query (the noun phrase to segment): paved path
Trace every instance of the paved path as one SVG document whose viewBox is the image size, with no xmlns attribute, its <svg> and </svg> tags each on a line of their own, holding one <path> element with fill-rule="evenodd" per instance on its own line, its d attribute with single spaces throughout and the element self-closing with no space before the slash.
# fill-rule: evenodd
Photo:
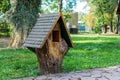
<svg viewBox="0 0 120 80">
<path fill-rule="evenodd" d="M 36 77 L 32 77 L 20 79 L 14 79 L 17 80 L 120 80 L 120 65 L 111 67 L 106 68 L 102 68 L 87 70 L 79 71 L 67 73 L 55 74 L 45 75 Z"/>
</svg>

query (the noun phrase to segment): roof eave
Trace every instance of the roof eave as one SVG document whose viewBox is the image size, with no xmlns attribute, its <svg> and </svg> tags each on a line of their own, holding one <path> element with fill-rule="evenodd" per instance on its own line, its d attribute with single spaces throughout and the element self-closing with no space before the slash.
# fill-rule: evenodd
<svg viewBox="0 0 120 80">
<path fill-rule="evenodd" d="M 67 33 L 70 40 L 71 46 L 68 46 L 73 48 L 74 47 L 71 36 L 70 37 L 70 33 L 68 29 L 67 30 L 67 25 L 65 23 L 62 13 L 60 14 L 63 21 L 63 23 Z"/>
</svg>

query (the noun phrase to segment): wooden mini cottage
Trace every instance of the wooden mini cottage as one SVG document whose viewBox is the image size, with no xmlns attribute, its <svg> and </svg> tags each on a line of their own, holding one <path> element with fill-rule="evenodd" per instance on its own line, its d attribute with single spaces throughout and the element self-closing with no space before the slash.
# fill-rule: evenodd
<svg viewBox="0 0 120 80">
<path fill-rule="evenodd" d="M 61 72 L 61 68 L 62 60 L 67 51 L 68 51 L 69 47 L 73 47 L 73 44 L 71 39 L 70 34 L 66 26 L 65 22 L 61 13 L 58 13 L 54 14 L 43 14 L 38 18 L 36 23 L 35 25 L 29 34 L 25 41 L 24 46 L 31 50 L 35 52 L 38 58 L 39 64 L 39 68 L 42 73 L 54 73 Z"/>
</svg>

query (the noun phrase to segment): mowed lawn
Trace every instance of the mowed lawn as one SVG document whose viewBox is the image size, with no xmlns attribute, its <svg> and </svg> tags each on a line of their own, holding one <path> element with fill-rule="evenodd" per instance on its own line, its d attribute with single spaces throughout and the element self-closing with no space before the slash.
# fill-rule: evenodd
<svg viewBox="0 0 120 80">
<path fill-rule="evenodd" d="M 81 70 L 97 68 L 106 67 L 110 66 L 119 65 L 120 63 L 120 36 L 112 36 L 91 34 L 87 34 L 85 35 L 72 35 L 72 39 L 74 44 L 74 48 L 70 49 L 67 54 L 64 58 L 62 66 L 63 70 L 63 72 L 67 72 Z M 37 76 L 38 74 L 38 65 L 36 55 L 30 51 L 26 49 L 0 49 L 0 80 L 8 80 L 14 78 L 19 78 L 33 76 Z"/>
</svg>

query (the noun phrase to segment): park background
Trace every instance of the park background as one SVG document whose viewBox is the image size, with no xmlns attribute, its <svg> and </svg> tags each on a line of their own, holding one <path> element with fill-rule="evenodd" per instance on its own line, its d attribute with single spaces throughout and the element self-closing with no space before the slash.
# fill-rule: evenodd
<svg viewBox="0 0 120 80">
<path fill-rule="evenodd" d="M 71 34 L 72 39 L 74 44 L 74 48 L 70 49 L 64 58 L 62 66 L 63 70 L 63 72 L 67 72 L 81 70 L 97 68 L 112 66 L 120 64 L 120 49 L 119 51 L 120 46 L 119 25 L 119 20 L 120 16 L 117 12 L 119 1 L 120 0 L 66 0 L 59 0 L 61 1 L 53 0 L 25 0 L 1 0 L 0 3 L 0 72 L 0 78 L 4 80 L 15 78 L 19 78 L 39 75 L 37 59 L 35 54 L 27 49 L 22 47 L 22 45 L 26 37 L 31 30 L 36 21 L 38 13 L 43 14 L 56 13 L 60 11 L 63 13 L 67 26 Z"/>
</svg>

